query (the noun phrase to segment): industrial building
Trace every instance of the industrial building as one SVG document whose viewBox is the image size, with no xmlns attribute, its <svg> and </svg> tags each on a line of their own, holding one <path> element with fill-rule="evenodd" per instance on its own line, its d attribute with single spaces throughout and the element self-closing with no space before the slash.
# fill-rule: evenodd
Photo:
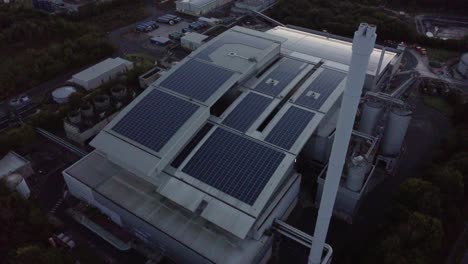
<svg viewBox="0 0 468 264">
<path fill-rule="evenodd" d="M 270 232 L 276 221 L 287 218 L 297 201 L 302 177 L 311 177 L 297 173 L 297 158 L 305 157 L 312 162 L 327 166 L 343 94 L 347 81 L 353 54 L 352 43 L 298 30 L 278 27 L 265 33 L 235 26 L 203 45 L 159 78 L 114 118 L 90 143 L 96 150 L 62 172 L 69 190 L 72 195 L 98 208 L 111 219 L 150 246 L 161 250 L 170 258 L 179 263 L 266 263 L 271 255 L 274 236 Z M 399 100 L 387 98 L 377 91 L 399 66 L 400 54 L 396 51 L 373 49 L 371 43 L 369 64 L 364 60 L 365 81 L 363 87 L 366 98 L 383 101 L 379 118 L 369 117 L 362 126 L 371 136 L 357 130 L 361 125 L 357 123 L 348 157 L 355 166 L 375 162 L 371 158 L 377 156 L 378 122 L 384 122 L 385 109 L 394 109 Z M 344 175 L 341 187 L 358 194 L 369 177 L 368 166 L 359 173 Z M 399 138 L 388 143 L 388 152 L 381 157 L 397 158 L 402 143 Z M 391 137 L 396 132 L 385 132 Z"/>
<path fill-rule="evenodd" d="M 468 77 L 468 53 L 466 53 L 462 55 L 458 64 L 458 65 L 457 69 L 459 73 L 465 77 Z"/>
<path fill-rule="evenodd" d="M 201 16 L 210 12 L 216 9 L 232 2 L 234 0 L 179 0 L 175 2 L 176 4 L 176 8 L 177 12 L 184 13 L 190 15 L 197 16 Z"/>
<path fill-rule="evenodd" d="M 103 61 L 72 76 L 71 82 L 79 85 L 87 90 L 92 90 L 98 87 L 112 79 L 118 76 L 118 74 L 123 73 L 133 68 L 133 63 L 130 61 L 118 57 L 116 58 L 109 58 Z"/>
</svg>

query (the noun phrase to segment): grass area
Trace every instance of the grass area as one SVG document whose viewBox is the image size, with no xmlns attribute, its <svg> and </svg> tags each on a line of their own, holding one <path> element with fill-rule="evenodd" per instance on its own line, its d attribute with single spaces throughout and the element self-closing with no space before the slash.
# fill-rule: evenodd
<svg viewBox="0 0 468 264">
<path fill-rule="evenodd" d="M 428 48 L 427 50 L 427 54 L 429 58 L 430 61 L 445 62 L 450 59 L 459 56 L 459 52 L 457 52 L 449 50 L 440 49 L 432 48 Z"/>
<path fill-rule="evenodd" d="M 109 32 L 115 29 L 126 26 L 144 19 L 149 16 L 149 12 L 145 9 L 145 4 L 141 1 L 134 3 L 133 1 L 129 1 L 129 4 L 114 7 L 98 15 L 89 18 L 84 21 L 89 24 L 97 27 L 101 30 L 105 32 Z"/>
<path fill-rule="evenodd" d="M 155 60 L 151 56 L 144 54 L 134 53 L 136 54 L 129 54 L 125 56 L 125 58 L 133 62 L 138 66 L 140 66 L 144 68 L 152 68 L 154 65 Z"/>
<path fill-rule="evenodd" d="M 435 96 L 432 96 L 424 95 L 423 98 L 424 103 L 429 106 L 447 115 L 447 116 L 451 116 L 453 113 L 453 109 L 451 105 L 446 102 L 447 101 L 443 98 Z"/>
</svg>

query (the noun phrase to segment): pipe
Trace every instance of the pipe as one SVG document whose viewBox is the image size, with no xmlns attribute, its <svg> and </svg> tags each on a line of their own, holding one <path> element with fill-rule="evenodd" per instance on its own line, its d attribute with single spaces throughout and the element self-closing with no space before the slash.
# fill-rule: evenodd
<svg viewBox="0 0 468 264">
<path fill-rule="evenodd" d="M 314 243 L 312 244 L 308 264 L 320 264 L 330 221 L 344 165 L 355 118 L 365 79 L 369 60 L 375 44 L 376 36 L 376 27 L 362 22 L 354 36 L 352 48 L 352 57 L 344 93 L 333 144 L 328 168 L 317 218 L 314 234 Z"/>
<path fill-rule="evenodd" d="M 376 87 L 378 79 L 379 79 L 380 71 L 383 61 L 386 50 L 386 48 L 385 46 L 382 50 L 380 58 L 376 72 L 374 78 L 372 88 L 373 92 L 374 91 L 378 88 Z"/>
</svg>

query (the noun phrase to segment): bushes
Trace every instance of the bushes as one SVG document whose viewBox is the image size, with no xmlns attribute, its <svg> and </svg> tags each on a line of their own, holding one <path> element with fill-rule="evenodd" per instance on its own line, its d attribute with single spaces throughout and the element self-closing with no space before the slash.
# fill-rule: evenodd
<svg viewBox="0 0 468 264">
<path fill-rule="evenodd" d="M 16 148 L 26 146 L 30 144 L 35 140 L 36 134 L 34 128 L 28 125 L 22 125 L 22 126 L 8 130 L 6 133 L 0 135 L 0 156 L 2 156 L 7 153 L 7 152 Z"/>
</svg>

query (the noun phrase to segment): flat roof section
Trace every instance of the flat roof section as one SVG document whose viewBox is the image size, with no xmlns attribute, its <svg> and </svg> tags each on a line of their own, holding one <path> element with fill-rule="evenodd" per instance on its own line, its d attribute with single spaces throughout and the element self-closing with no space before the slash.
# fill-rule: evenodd
<svg viewBox="0 0 468 264">
<path fill-rule="evenodd" d="M 307 108 L 315 110 L 319 110 L 329 97 L 335 90 L 337 86 L 341 83 L 346 76 L 346 73 L 341 72 L 325 68 L 323 70 L 309 85 L 295 101 L 294 103 L 298 105 L 303 106 Z"/>
<path fill-rule="evenodd" d="M 243 132 L 247 131 L 250 127 L 265 110 L 268 106 L 274 99 L 267 97 L 254 93 L 249 93 L 229 114 L 223 121 L 222 124 Z"/>
<path fill-rule="evenodd" d="M 262 191 L 285 157 L 285 153 L 280 152 L 247 138 L 220 128 L 217 128 L 188 162 L 181 171 L 249 205 L 253 205 Z"/>
<path fill-rule="evenodd" d="M 229 31 L 221 36 L 222 37 L 212 43 L 208 45 L 195 56 L 195 57 L 209 62 L 213 62 L 210 56 L 214 52 L 224 46 L 230 44 L 235 44 L 245 46 L 256 49 L 264 50 L 270 47 L 274 43 L 272 40 L 266 39 L 260 37 L 234 31 Z"/>
<path fill-rule="evenodd" d="M 206 102 L 217 90 L 233 76 L 234 72 L 200 61 L 192 59 L 186 62 L 163 81 L 160 84 L 160 86 L 188 97 L 193 98 L 202 102 Z"/>
<path fill-rule="evenodd" d="M 291 148 L 315 115 L 315 113 L 293 106 L 289 108 L 285 114 L 281 118 L 277 124 L 272 129 L 265 139 L 265 141 L 273 144 L 287 150 Z"/>
<path fill-rule="evenodd" d="M 315 34 L 289 28 L 279 26 L 267 31 L 266 33 L 285 38 L 288 40 L 282 44 L 282 48 L 288 50 L 293 53 L 301 53 L 350 66 L 352 51 L 352 40 L 348 41 L 344 41 Z M 381 74 L 376 74 L 381 54 L 381 49 L 374 49 L 371 55 L 367 71 L 367 73 L 374 76 Z M 380 71 L 381 73 L 397 54 L 386 50 Z"/>
<path fill-rule="evenodd" d="M 256 85 L 254 89 L 262 93 L 275 97 L 279 95 L 288 84 L 292 81 L 307 65 L 307 63 L 287 58 L 286 58 L 271 72 L 267 76 L 263 78 L 261 82 Z"/>
<path fill-rule="evenodd" d="M 133 63 L 129 61 L 118 57 L 116 58 L 109 58 L 94 65 L 72 76 L 73 78 L 81 80 L 86 81 L 92 80 L 113 69 L 123 64 L 129 64 Z"/>
<path fill-rule="evenodd" d="M 161 91 L 157 90 L 153 90 L 146 96 L 123 117 L 117 124 L 112 127 L 112 130 L 123 136 L 141 144 L 159 153 L 161 149 L 197 110 L 199 106 Z"/>
</svg>

